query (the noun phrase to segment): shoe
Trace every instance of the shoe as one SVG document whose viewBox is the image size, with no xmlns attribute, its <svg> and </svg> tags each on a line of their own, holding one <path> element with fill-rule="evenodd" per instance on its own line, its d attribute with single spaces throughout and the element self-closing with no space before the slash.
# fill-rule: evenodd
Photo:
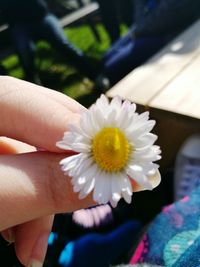
<svg viewBox="0 0 200 267">
<path fill-rule="evenodd" d="M 194 135 L 190 137 L 190 138 L 186 140 L 178 152 L 175 164 L 174 183 L 174 196 L 175 200 L 178 200 L 188 195 L 192 191 L 200 185 L 200 135 Z"/>
</svg>

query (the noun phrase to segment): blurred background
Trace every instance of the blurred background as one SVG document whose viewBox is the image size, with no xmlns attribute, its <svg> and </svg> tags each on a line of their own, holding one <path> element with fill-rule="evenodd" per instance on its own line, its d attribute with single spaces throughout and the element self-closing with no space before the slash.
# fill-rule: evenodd
<svg viewBox="0 0 200 267">
<path fill-rule="evenodd" d="M 83 51 L 89 58 L 100 60 L 102 56 L 108 49 L 112 42 L 111 38 L 102 19 L 102 12 L 101 14 L 98 2 L 90 0 L 48 0 L 47 2 L 51 12 L 58 17 L 64 29 L 64 32 L 70 42 L 75 46 Z M 39 75 L 42 85 L 62 92 L 82 103 L 83 105 L 88 106 L 98 97 L 99 93 L 98 91 L 94 90 L 94 83 L 89 79 L 83 75 L 75 68 L 69 64 L 66 59 L 61 56 L 57 51 L 50 46 L 48 42 L 42 40 L 38 40 L 36 45 L 37 51 L 37 57 L 36 62 Z M 0 11 L 0 60 L 2 67 L 4 67 L 7 74 L 24 80 L 24 75 L 23 70 L 13 47 L 9 34 L 9 29 L 6 21 Z M 116 14 L 119 25 L 115 25 L 112 26 L 115 31 L 116 38 L 126 33 L 128 26 L 120 16 L 120 1 L 115 1 L 118 2 L 115 10 L 111 10 L 108 12 L 116 12 Z M 123 12 L 133 14 L 128 5 Z M 120 27 L 120 33 L 118 33 L 118 26 Z M 109 24 L 110 22 L 105 19 L 106 23 Z M 127 17 L 129 21 L 132 19 Z M 1 72 L 5 72 L 3 68 Z"/>
</svg>

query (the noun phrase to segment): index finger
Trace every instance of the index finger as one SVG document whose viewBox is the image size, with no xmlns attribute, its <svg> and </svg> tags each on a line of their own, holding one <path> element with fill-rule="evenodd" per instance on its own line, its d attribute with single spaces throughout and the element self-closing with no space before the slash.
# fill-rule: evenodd
<svg viewBox="0 0 200 267">
<path fill-rule="evenodd" d="M 52 92 L 52 90 L 23 81 L 9 77 L 2 77 L 0 79 L 0 136 L 6 136 L 29 144 L 38 147 L 54 152 L 60 151 L 55 145 L 58 140 L 62 138 L 63 134 L 68 128 L 68 124 L 71 122 L 79 121 L 79 111 L 83 108 L 80 104 L 60 93 Z"/>
</svg>

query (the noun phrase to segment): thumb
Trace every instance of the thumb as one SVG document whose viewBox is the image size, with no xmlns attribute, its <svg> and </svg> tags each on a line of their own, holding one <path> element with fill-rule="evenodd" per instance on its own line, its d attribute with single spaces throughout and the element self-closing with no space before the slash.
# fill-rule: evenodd
<svg viewBox="0 0 200 267">
<path fill-rule="evenodd" d="M 53 220 L 53 216 L 48 216 L 33 220 L 29 222 L 19 225 L 15 227 L 15 248 L 16 254 L 18 258 L 22 264 L 29 267 L 36 266 L 38 267 L 43 265 L 48 243 L 48 239 L 52 226 Z"/>
</svg>

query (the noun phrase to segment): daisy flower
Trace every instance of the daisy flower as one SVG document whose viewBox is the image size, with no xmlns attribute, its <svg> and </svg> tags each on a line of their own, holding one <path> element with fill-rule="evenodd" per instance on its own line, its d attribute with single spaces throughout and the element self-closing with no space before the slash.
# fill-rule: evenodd
<svg viewBox="0 0 200 267">
<path fill-rule="evenodd" d="M 160 183 L 160 175 L 158 169 L 159 166 L 153 162 L 160 160 L 160 147 L 153 144 L 158 137 L 150 132 L 155 124 L 155 120 L 149 120 L 149 112 L 145 112 L 139 115 L 136 111 L 136 105 L 127 100 L 122 101 L 120 97 L 114 97 L 110 103 L 105 95 L 102 95 L 91 108 L 82 112 L 79 126 L 75 125 L 69 125 L 69 131 L 64 133 L 63 141 L 56 142 L 58 147 L 65 150 L 71 150 L 77 152 L 76 154 L 63 159 L 60 163 L 65 174 L 71 177 L 74 192 L 79 192 L 79 198 L 84 198 L 93 191 L 93 198 L 97 203 L 102 204 L 109 202 L 115 207 L 120 199 L 124 198 L 126 202 L 131 203 L 132 192 L 144 190 L 151 190 Z"/>
</svg>

